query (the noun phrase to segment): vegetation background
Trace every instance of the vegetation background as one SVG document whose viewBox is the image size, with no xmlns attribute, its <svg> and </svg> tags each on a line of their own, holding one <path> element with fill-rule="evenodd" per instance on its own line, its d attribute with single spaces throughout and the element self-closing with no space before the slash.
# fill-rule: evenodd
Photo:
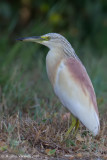
<svg viewBox="0 0 107 160">
<path fill-rule="evenodd" d="M 0 3 L 0 71 L 0 105 L 1 123 L 5 118 L 5 124 L 7 121 L 7 117 L 9 118 L 18 115 L 20 119 L 27 115 L 27 116 L 39 123 L 39 122 L 46 123 L 46 121 L 52 119 L 52 117 L 60 116 L 64 115 L 67 110 L 63 108 L 58 100 L 55 96 L 53 92 L 47 77 L 45 66 L 45 59 L 48 49 L 45 47 L 37 44 L 17 42 L 14 40 L 20 37 L 42 35 L 51 32 L 56 32 L 61 34 L 67 38 L 70 42 L 86 68 L 94 86 L 97 98 L 100 115 L 101 119 L 106 115 L 107 109 L 107 21 L 106 17 L 107 13 L 107 5 L 106 0 L 58 0 L 60 1 L 54 0 L 38 0 L 21 0 L 17 1 L 11 0 L 1 0 Z M 10 146 L 14 145 L 19 146 L 19 140 L 14 136 L 12 128 L 16 128 L 9 122 L 9 127 L 7 123 L 7 131 L 4 129 L 0 131 L 7 134 L 7 140 L 6 143 Z M 4 147 L 4 150 L 8 150 L 8 147 Z M 8 138 L 10 134 L 10 138 Z"/>
</svg>

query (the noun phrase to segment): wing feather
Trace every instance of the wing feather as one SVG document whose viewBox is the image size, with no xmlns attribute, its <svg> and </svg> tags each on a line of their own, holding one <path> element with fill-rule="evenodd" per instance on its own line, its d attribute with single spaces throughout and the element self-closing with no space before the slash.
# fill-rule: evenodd
<svg viewBox="0 0 107 160">
<path fill-rule="evenodd" d="M 58 68 L 58 70 L 56 76 L 56 81 L 54 86 L 54 90 L 56 94 L 59 98 L 64 106 L 68 108 L 74 115 L 75 116 L 95 135 L 98 133 L 99 129 L 99 118 L 97 105 L 96 98 L 93 86 L 84 66 L 83 65 L 80 61 L 74 58 L 68 58 L 63 60 L 62 60 Z"/>
</svg>

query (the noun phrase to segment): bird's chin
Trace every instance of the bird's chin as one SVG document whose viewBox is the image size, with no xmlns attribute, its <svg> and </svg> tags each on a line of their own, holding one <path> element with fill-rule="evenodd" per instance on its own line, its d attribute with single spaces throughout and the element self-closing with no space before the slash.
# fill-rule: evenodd
<svg viewBox="0 0 107 160">
<path fill-rule="evenodd" d="M 39 43 L 49 48 L 50 50 L 51 46 L 47 41 L 38 41 L 40 42 L 36 42 Z"/>
</svg>

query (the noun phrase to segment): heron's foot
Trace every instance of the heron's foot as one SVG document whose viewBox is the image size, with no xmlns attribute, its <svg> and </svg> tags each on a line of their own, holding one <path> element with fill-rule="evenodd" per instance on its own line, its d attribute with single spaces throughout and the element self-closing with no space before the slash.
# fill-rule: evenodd
<svg viewBox="0 0 107 160">
<path fill-rule="evenodd" d="M 72 124 L 68 130 L 65 134 L 65 139 L 67 139 L 71 131 L 74 130 L 73 136 L 74 135 L 75 136 L 78 130 L 79 126 L 79 120 L 77 119 L 73 116 L 72 117 Z"/>
</svg>

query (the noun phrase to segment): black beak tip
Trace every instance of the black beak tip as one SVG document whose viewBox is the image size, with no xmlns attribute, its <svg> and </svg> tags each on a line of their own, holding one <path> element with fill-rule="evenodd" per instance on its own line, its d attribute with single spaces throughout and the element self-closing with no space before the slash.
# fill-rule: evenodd
<svg viewBox="0 0 107 160">
<path fill-rule="evenodd" d="M 23 41 L 24 38 L 19 38 L 17 39 L 15 40 L 17 41 Z"/>
</svg>

